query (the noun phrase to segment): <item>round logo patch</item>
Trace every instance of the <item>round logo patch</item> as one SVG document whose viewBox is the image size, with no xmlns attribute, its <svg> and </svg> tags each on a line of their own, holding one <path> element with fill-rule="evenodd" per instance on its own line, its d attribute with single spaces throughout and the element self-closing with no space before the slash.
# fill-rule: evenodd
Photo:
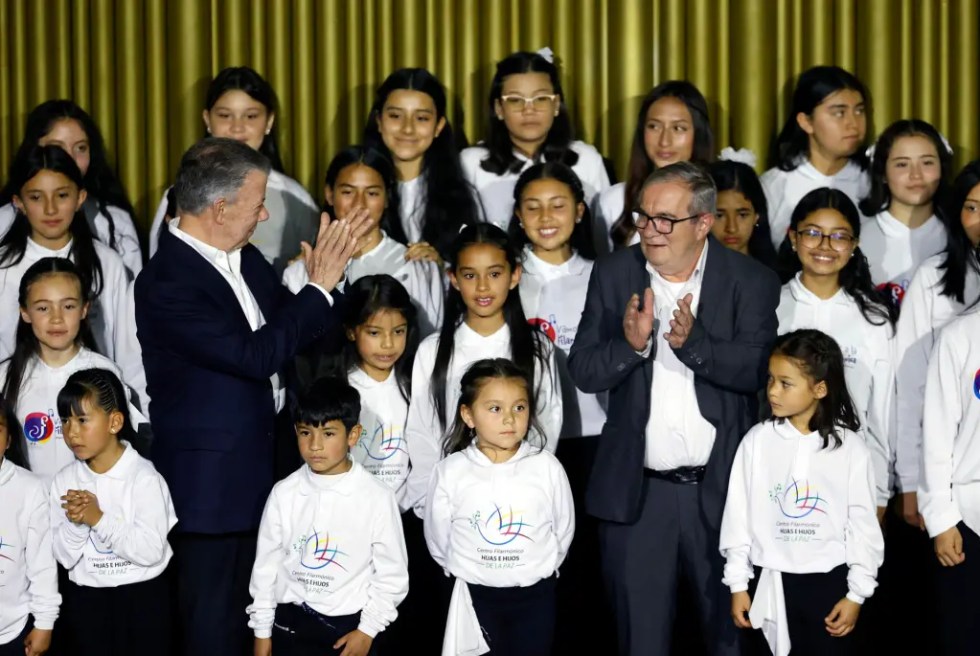
<svg viewBox="0 0 980 656">
<path fill-rule="evenodd" d="M 530 325 L 546 335 L 553 344 L 556 340 L 556 332 L 554 327 L 548 320 L 537 318 L 532 318 L 527 320 Z"/>
<path fill-rule="evenodd" d="M 24 433 L 27 440 L 32 443 L 45 443 L 51 438 L 54 432 L 54 423 L 50 417 L 45 413 L 41 412 L 33 412 L 26 416 L 24 423 Z"/>
</svg>

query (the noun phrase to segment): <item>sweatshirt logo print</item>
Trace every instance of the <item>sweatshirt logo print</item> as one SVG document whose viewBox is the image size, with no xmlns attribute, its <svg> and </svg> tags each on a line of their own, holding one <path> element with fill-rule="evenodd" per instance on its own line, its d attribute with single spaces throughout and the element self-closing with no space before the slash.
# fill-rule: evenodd
<svg viewBox="0 0 980 656">
<path fill-rule="evenodd" d="M 400 452 L 407 455 L 402 425 L 394 425 L 385 427 L 383 423 L 378 422 L 370 437 L 364 437 L 358 442 L 358 447 L 363 449 L 367 457 L 372 460 L 383 461 L 387 460 Z"/>
<path fill-rule="evenodd" d="M 769 494 L 771 500 L 777 504 L 783 516 L 792 519 L 802 519 L 814 513 L 826 514 L 825 508 L 828 504 L 827 500 L 821 496 L 815 487 L 811 487 L 809 481 L 799 481 L 792 479 L 790 484 L 784 488 L 782 484 L 777 484 Z"/>
<path fill-rule="evenodd" d="M 554 324 L 554 317 L 552 314 L 551 321 L 540 318 L 532 318 L 528 319 L 528 324 L 547 336 L 552 343 L 556 343 L 557 336 Z"/>
<path fill-rule="evenodd" d="M 43 412 L 33 412 L 28 414 L 24 421 L 24 434 L 26 439 L 32 443 L 44 443 L 51 439 L 54 432 L 54 422 L 48 414 Z"/>
<path fill-rule="evenodd" d="M 321 535 L 315 528 L 312 534 L 302 540 L 301 563 L 304 568 L 311 570 L 319 570 L 334 565 L 346 571 L 345 567 L 338 561 L 341 556 L 348 556 L 345 552 L 341 551 L 336 540 L 331 538 L 327 531 Z"/>
<path fill-rule="evenodd" d="M 515 511 L 510 505 L 505 511 L 498 505 L 494 503 L 494 510 L 483 520 L 481 511 L 477 511 L 471 518 L 470 523 L 472 527 L 477 529 L 483 540 L 489 544 L 496 546 L 501 546 L 509 544 L 520 538 L 534 542 L 532 538 L 524 530 L 534 526 L 524 521 L 523 511 Z"/>
<path fill-rule="evenodd" d="M 978 369 L 975 375 L 973 383 L 973 391 L 976 398 L 980 399 L 980 369 Z"/>
<path fill-rule="evenodd" d="M 3 548 L 10 548 L 12 554 L 15 547 L 15 545 L 5 542 L 2 536 L 0 536 L 0 560 L 5 560 L 10 562 L 14 562 L 13 558 L 8 556 L 3 553 Z"/>
</svg>

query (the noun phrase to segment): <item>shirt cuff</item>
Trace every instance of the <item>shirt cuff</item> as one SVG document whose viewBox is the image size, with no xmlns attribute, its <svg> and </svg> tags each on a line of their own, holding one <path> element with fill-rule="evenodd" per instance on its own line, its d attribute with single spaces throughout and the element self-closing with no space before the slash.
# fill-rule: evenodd
<svg viewBox="0 0 980 656">
<path fill-rule="evenodd" d="M 851 591 L 847 591 L 846 598 L 855 603 L 861 605 L 863 605 L 865 598 Z"/>
<path fill-rule="evenodd" d="M 325 288 L 318 284 L 312 282 L 308 282 L 307 285 L 312 287 L 320 291 L 325 297 L 331 307 L 333 306 L 334 302 L 332 297 L 330 293 Z M 261 636 L 255 636 L 258 637 L 263 637 Z"/>
<path fill-rule="evenodd" d="M 646 345 L 642 351 L 633 351 L 638 355 L 643 358 L 648 358 L 652 350 L 653 342 L 653 336 L 651 335 L 648 339 Z"/>
</svg>

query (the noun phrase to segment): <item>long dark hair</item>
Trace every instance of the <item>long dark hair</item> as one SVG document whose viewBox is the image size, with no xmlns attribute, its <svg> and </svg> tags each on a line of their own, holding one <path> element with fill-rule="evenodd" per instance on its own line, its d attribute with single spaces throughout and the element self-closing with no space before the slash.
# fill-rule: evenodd
<svg viewBox="0 0 980 656">
<path fill-rule="evenodd" d="M 866 216 L 872 216 L 888 208 L 893 196 L 888 188 L 886 174 L 887 162 L 895 142 L 901 137 L 921 136 L 932 142 L 938 155 L 941 174 L 936 192 L 931 200 L 934 210 L 938 214 L 942 211 L 947 202 L 949 179 L 952 168 L 952 156 L 938 131 L 930 123 L 917 119 L 906 119 L 894 122 L 880 134 L 876 142 L 870 168 L 871 189 L 869 195 L 860 202 L 859 208 Z"/>
<path fill-rule="evenodd" d="M 30 470 L 29 461 L 26 454 L 26 448 L 24 442 L 24 436 L 16 416 L 14 406 L 4 396 L 0 394 L 0 419 L 6 426 L 8 445 L 6 452 L 0 454 L 0 460 L 5 459 L 25 469 Z"/>
<path fill-rule="evenodd" d="M 12 407 L 16 408 L 28 366 L 33 357 L 40 354 L 40 344 L 30 324 L 19 318 L 16 333 L 14 350 L 8 361 L 6 378 L 3 382 L 2 393 Z M 89 302 L 89 291 L 80 272 L 69 259 L 49 257 L 40 259 L 26 270 L 19 283 L 18 300 L 19 308 L 27 310 L 28 298 L 31 286 L 46 276 L 62 274 L 70 276 L 77 280 L 80 288 L 80 302 L 83 306 Z M 96 350 L 94 339 L 87 318 L 82 318 L 79 327 L 79 331 L 75 338 L 75 343 L 94 351 Z"/>
<path fill-rule="evenodd" d="M 264 105 L 269 114 L 277 113 L 278 101 L 274 89 L 260 74 L 250 67 L 242 66 L 225 68 L 217 74 L 208 87 L 205 102 L 205 109 L 210 111 L 225 92 L 237 90 L 244 92 L 251 98 Z M 264 138 L 258 150 L 270 160 L 273 169 L 280 172 L 284 171 L 277 143 L 277 121 L 273 121 L 272 129 Z"/>
<path fill-rule="evenodd" d="M 872 281 L 868 261 L 860 247 L 855 247 L 852 256 L 838 274 L 840 285 L 849 296 L 854 299 L 866 321 L 874 325 L 894 324 L 897 317 L 896 308 L 889 303 L 875 287 Z M 828 188 L 819 188 L 808 193 L 799 202 L 792 213 L 789 228 L 794 231 L 807 217 L 817 211 L 827 209 L 834 210 L 841 214 L 850 225 L 855 239 L 860 237 L 861 223 L 860 216 L 854 204 L 846 194 L 840 190 Z M 795 272 L 802 268 L 797 252 L 790 252 L 795 262 Z"/>
<path fill-rule="evenodd" d="M 131 420 L 126 392 L 119 378 L 111 371 L 99 368 L 91 368 L 74 372 L 68 379 L 65 385 L 58 393 L 56 406 L 60 417 L 64 421 L 72 416 L 82 416 L 85 412 L 83 403 L 86 399 L 89 404 L 99 408 L 107 414 L 114 412 L 121 413 L 124 421 L 122 427 L 115 437 L 120 440 L 126 440 L 135 446 L 136 431 Z"/>
<path fill-rule="evenodd" d="M 541 442 L 543 433 L 538 425 L 535 414 L 535 393 L 532 376 L 528 371 L 505 358 L 482 359 L 472 364 L 463 376 L 460 383 L 461 391 L 452 428 L 443 441 L 443 449 L 446 456 L 465 449 L 476 439 L 475 431 L 469 428 L 461 417 L 461 409 L 463 405 L 471 407 L 476 401 L 482 388 L 492 379 L 513 379 L 521 381 L 528 393 L 528 433 L 523 437 L 541 450 L 544 446 Z"/>
<path fill-rule="evenodd" d="M 943 272 L 941 280 L 941 294 L 954 299 L 961 304 L 966 302 L 965 293 L 966 278 L 969 269 L 980 275 L 980 248 L 971 242 L 963 226 L 960 218 L 963 206 L 971 190 L 980 184 L 980 160 L 974 160 L 965 166 L 955 179 L 944 210 L 937 213 L 945 225 L 947 233 L 947 242 L 944 261 L 939 267 Z"/>
<path fill-rule="evenodd" d="M 726 160 L 720 160 L 709 165 L 708 170 L 716 186 L 717 192 L 732 191 L 741 193 L 751 204 L 758 218 L 748 242 L 748 248 L 750 256 L 772 268 L 776 265 L 776 252 L 772 244 L 767 201 L 759 179 L 752 167 L 741 162 Z"/>
<path fill-rule="evenodd" d="M 525 163 L 513 154 L 514 146 L 504 121 L 496 119 L 495 103 L 501 98 L 505 78 L 512 75 L 530 73 L 543 73 L 548 75 L 555 94 L 559 95 L 561 99 L 558 113 L 539 152 L 535 155 L 535 161 L 559 161 L 571 167 L 578 163 L 578 154 L 570 147 L 574 137 L 574 132 L 567 108 L 565 96 L 561 86 L 557 67 L 539 54 L 522 51 L 511 54 L 496 64 L 496 71 L 491 83 L 488 104 L 489 108 L 487 134 L 484 144 L 489 154 L 481 163 L 481 169 L 497 175 L 519 172 Z"/>
<path fill-rule="evenodd" d="M 846 385 L 843 357 L 840 347 L 834 339 L 821 331 L 813 329 L 801 329 L 777 337 L 770 356 L 781 356 L 797 362 L 815 385 L 823 380 L 827 388 L 827 395 L 818 401 L 817 408 L 809 423 L 809 430 L 818 432 L 823 439 L 822 447 L 827 449 L 832 440 L 835 449 L 843 443 L 840 429 L 855 431 L 860 430 L 860 423 Z M 779 423 L 783 422 L 786 418 L 778 418 Z"/>
<path fill-rule="evenodd" d="M 341 172 L 350 165 L 361 164 L 376 171 L 382 179 L 385 191 L 386 206 L 382 218 L 382 226 L 391 220 L 392 214 L 397 222 L 398 206 L 392 203 L 392 195 L 396 186 L 395 174 L 393 166 L 388 156 L 384 152 L 369 146 L 354 145 L 348 147 L 336 154 L 329 164 L 325 177 L 325 185 L 330 187 L 334 192 L 334 199 L 336 203 L 336 183 Z M 337 218 L 334 205 L 327 204 L 325 208 L 333 220 Z"/>
<path fill-rule="evenodd" d="M 411 379 L 414 360 L 419 341 L 417 310 L 404 286 L 392 276 L 385 274 L 363 276 L 346 288 L 345 295 L 345 313 L 343 323 L 346 332 L 355 330 L 380 311 L 400 312 L 407 324 L 406 344 L 404 352 L 393 367 L 399 389 L 404 399 L 409 402 L 411 395 Z M 327 369 L 331 375 L 345 377 L 362 362 L 355 343 L 348 338 Z"/>
<path fill-rule="evenodd" d="M 116 248 L 114 220 L 108 210 L 109 205 L 116 206 L 135 218 L 135 211 L 119 179 L 108 162 L 104 141 L 98 126 L 89 114 L 71 100 L 57 99 L 44 102 L 34 108 L 28 116 L 24 137 L 14 158 L 15 162 L 26 160 L 29 151 L 37 147 L 41 139 L 49 133 L 57 122 L 64 120 L 77 121 L 88 138 L 90 161 L 89 166 L 79 186 L 87 190 L 89 196 L 96 204 L 99 212 L 108 219 L 110 247 Z M 0 192 L 0 205 L 10 203 L 14 195 L 19 193 L 20 187 L 15 184 L 15 175 L 10 175 L 6 184 Z"/>
<path fill-rule="evenodd" d="M 61 148 L 54 146 L 35 146 L 18 157 L 11 166 L 8 185 L 12 185 L 18 196 L 26 184 L 42 171 L 50 171 L 64 175 L 80 190 L 84 188 L 81 174 L 73 159 Z M 82 279 L 90 285 L 92 299 L 97 298 L 102 291 L 103 279 L 102 267 L 94 245 L 94 238 L 83 212 L 80 208 L 75 214 L 69 228 L 72 238 L 71 254 Z M 0 268 L 8 268 L 22 262 L 32 229 L 25 213 L 18 210 L 12 226 L 0 242 Z"/>
<path fill-rule="evenodd" d="M 575 204 L 583 204 L 585 209 L 581 219 L 575 225 L 570 240 L 571 247 L 581 256 L 589 260 L 596 260 L 596 250 L 592 236 L 592 217 L 588 204 L 585 200 L 584 189 L 580 180 L 571 168 L 561 162 L 546 162 L 533 165 L 523 172 L 516 183 L 514 191 L 514 211 L 508 230 L 510 239 L 521 249 L 530 243 L 516 213 L 520 206 L 524 190 L 532 182 L 545 179 L 553 179 L 567 186 L 571 193 Z"/>
<path fill-rule="evenodd" d="M 798 125 L 797 118 L 798 113 L 812 115 L 815 109 L 831 94 L 847 89 L 857 91 L 862 97 L 865 104 L 865 114 L 870 117 L 870 96 L 865 86 L 855 75 L 837 66 L 817 66 L 807 70 L 801 74 L 794 90 L 790 109 L 783 127 L 773 144 L 773 160 L 782 171 L 793 171 L 809 153 L 809 135 Z M 857 146 L 856 152 L 849 157 L 863 169 L 867 168 L 867 159 L 864 154 L 866 144 Z"/>
<path fill-rule="evenodd" d="M 432 400 L 443 431 L 449 424 L 446 403 L 447 375 L 454 348 L 456 330 L 465 318 L 467 309 L 460 292 L 451 285 L 447 291 L 443 323 L 439 335 L 437 351 L 432 374 Z M 543 334 L 531 328 L 523 311 L 518 293 L 514 289 L 508 294 L 502 309 L 505 321 L 510 331 L 511 357 L 515 364 L 528 372 L 532 380 L 536 367 L 541 367 L 542 374 L 547 372 Z M 502 229 L 488 223 L 479 223 L 464 228 L 454 241 L 449 265 L 454 276 L 458 269 L 460 254 L 467 248 L 474 245 L 487 244 L 502 251 L 512 272 L 519 266 L 520 252 Z"/>
<path fill-rule="evenodd" d="M 436 76 L 422 68 L 403 68 L 389 75 L 379 87 L 364 132 L 365 143 L 390 154 L 380 135 L 377 124 L 390 93 L 399 90 L 411 90 L 426 94 L 432 99 L 436 112 L 436 121 L 445 117 L 444 127 L 423 156 L 422 169 L 424 204 L 422 223 L 422 240 L 433 246 L 444 260 L 448 259 L 452 240 L 463 225 L 477 223 L 480 216 L 474 191 L 464 177 L 460 165 L 453 131 L 447 116 L 447 101 L 444 88 Z M 408 238 L 400 216 L 400 200 L 397 184 L 389 197 L 389 203 L 395 210 L 394 215 L 386 218 L 383 227 L 388 235 L 400 243 L 407 244 Z"/>
<path fill-rule="evenodd" d="M 624 193 L 624 208 L 622 214 L 615 221 L 610 230 L 614 244 L 625 246 L 635 230 L 631 215 L 634 203 L 646 179 L 656 167 L 653 161 L 648 157 L 644 143 L 647 113 L 652 105 L 659 100 L 666 97 L 675 98 L 686 106 L 692 118 L 694 137 L 692 161 L 704 164 L 712 162 L 714 158 L 714 136 L 710 125 L 707 101 L 695 85 L 685 80 L 668 80 L 653 88 L 642 101 L 633 135 Z"/>
</svg>

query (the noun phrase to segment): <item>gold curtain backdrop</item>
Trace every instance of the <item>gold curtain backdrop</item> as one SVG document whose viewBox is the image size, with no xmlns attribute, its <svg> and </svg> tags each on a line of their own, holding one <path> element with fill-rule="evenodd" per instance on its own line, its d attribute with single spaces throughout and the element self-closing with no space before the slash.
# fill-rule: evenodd
<svg viewBox="0 0 980 656">
<path fill-rule="evenodd" d="M 449 90 L 452 123 L 472 143 L 482 138 L 486 119 L 486 98 L 495 62 L 513 50 L 552 47 L 560 64 L 564 89 L 578 135 L 612 159 L 622 178 L 639 102 L 653 85 L 671 78 L 689 78 L 709 100 L 717 144 L 755 150 L 764 169 L 770 141 L 785 118 L 795 76 L 812 65 L 837 64 L 855 72 L 869 87 L 873 101 L 872 131 L 878 132 L 895 119 L 915 116 L 932 122 L 951 140 L 959 167 L 977 155 L 980 3 L 975 0 L 0 0 L 0 163 L 3 176 L 22 135 L 26 114 L 46 98 L 70 97 L 89 111 L 103 130 L 110 157 L 135 205 L 144 231 L 164 188 L 170 183 L 182 152 L 203 134 L 201 116 L 206 86 L 216 71 L 231 65 L 252 65 L 272 83 L 279 97 L 280 146 L 287 171 L 321 200 L 322 176 L 331 157 L 339 148 L 358 142 L 375 87 L 395 68 L 422 65 L 437 74 Z"/>
</svg>

